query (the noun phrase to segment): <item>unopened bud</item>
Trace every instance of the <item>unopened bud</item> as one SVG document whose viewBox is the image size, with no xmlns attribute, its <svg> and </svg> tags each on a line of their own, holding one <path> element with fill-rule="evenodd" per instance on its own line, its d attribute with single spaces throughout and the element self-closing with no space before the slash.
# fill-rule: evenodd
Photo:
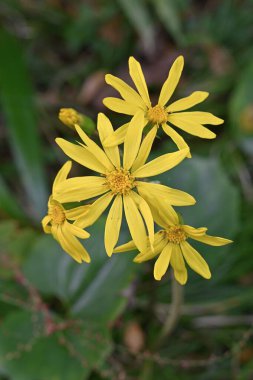
<svg viewBox="0 0 253 380">
<path fill-rule="evenodd" d="M 69 127 L 73 129 L 75 129 L 74 126 L 76 124 L 80 125 L 82 117 L 75 109 L 71 108 L 61 108 L 59 112 L 59 118 L 62 123 Z"/>
<path fill-rule="evenodd" d="M 75 130 L 75 125 L 79 125 L 88 135 L 91 135 L 95 129 L 95 124 L 92 119 L 76 111 L 75 109 L 71 108 L 61 108 L 59 112 L 59 118 L 62 123 L 71 128 Z"/>
</svg>

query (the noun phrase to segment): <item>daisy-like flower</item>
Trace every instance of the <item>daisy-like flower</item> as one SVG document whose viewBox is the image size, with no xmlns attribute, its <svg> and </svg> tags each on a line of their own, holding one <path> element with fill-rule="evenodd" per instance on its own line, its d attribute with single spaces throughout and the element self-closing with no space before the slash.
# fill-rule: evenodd
<svg viewBox="0 0 253 380">
<path fill-rule="evenodd" d="M 204 101 L 209 94 L 203 91 L 195 91 L 190 95 L 174 102 L 168 105 L 168 103 L 175 90 L 181 76 L 184 64 L 184 60 L 183 56 L 179 56 L 174 62 L 170 70 L 167 78 L 162 87 L 157 105 L 152 105 L 150 99 L 146 83 L 140 63 L 133 57 L 129 57 L 129 73 L 136 87 L 136 91 L 121 79 L 110 74 L 105 75 L 106 83 L 115 88 L 121 95 L 122 99 L 111 97 L 105 98 L 103 101 L 104 105 L 113 111 L 129 115 L 135 115 L 138 111 L 143 114 L 145 121 L 144 126 L 136 126 L 142 128 L 149 123 L 155 127 L 161 126 L 164 131 L 175 143 L 179 149 L 183 149 L 189 146 L 176 130 L 171 127 L 171 124 L 192 135 L 208 139 L 212 139 L 216 137 L 214 133 L 202 125 L 208 124 L 215 125 L 223 124 L 223 120 L 215 116 L 208 112 L 197 111 L 187 112 L 182 112 Z M 123 143 L 128 127 L 127 123 L 114 132 L 114 134 L 107 138 L 105 142 L 108 146 Z"/>
<path fill-rule="evenodd" d="M 58 186 L 60 186 L 62 182 L 66 180 L 72 165 L 71 161 L 67 161 L 63 166 L 58 173 L 53 184 L 52 194 L 49 198 L 48 205 L 48 215 L 45 216 L 42 221 L 42 225 L 45 233 L 52 234 L 54 238 L 58 241 L 62 248 L 75 260 L 79 263 L 83 261 L 90 262 L 90 256 L 86 250 L 77 238 L 87 239 L 90 235 L 89 233 L 69 222 L 68 220 L 73 221 L 77 219 L 80 215 L 84 215 L 88 208 L 87 206 L 82 206 L 72 209 L 66 210 L 61 203 L 56 200 L 55 196 Z"/>
<path fill-rule="evenodd" d="M 87 213 L 80 217 L 75 224 L 82 227 L 86 227 L 94 223 L 113 200 L 105 225 L 105 246 L 107 254 L 111 256 L 119 236 L 121 226 L 123 207 L 131 235 L 136 245 L 141 252 L 146 250 L 147 246 L 146 229 L 147 229 L 151 245 L 153 244 L 154 234 L 154 223 L 151 208 L 158 205 L 162 210 L 169 207 L 171 214 L 175 213 L 170 205 L 188 205 L 196 203 L 194 198 L 187 193 L 158 184 L 144 182 L 143 178 L 155 176 L 172 168 L 181 162 L 188 153 L 188 149 L 166 154 L 146 163 L 155 135 L 154 131 L 149 132 L 140 146 L 141 135 L 137 133 L 133 141 L 127 139 L 124 145 L 123 163 L 121 161 L 118 146 L 104 147 L 104 141 L 108 135 L 113 133 L 113 129 L 109 119 L 101 112 L 98 116 L 98 133 L 103 149 L 90 139 L 80 127 L 76 126 L 77 132 L 82 140 L 81 144 L 77 145 L 60 138 L 55 139 L 57 143 L 68 156 L 85 167 L 99 173 L 99 176 L 86 176 L 67 179 L 61 184 L 55 197 L 60 203 L 86 200 L 98 197 L 91 205 Z M 129 124 L 130 132 L 136 129 L 136 124 L 142 122 L 141 117 L 136 115 Z"/>
<path fill-rule="evenodd" d="M 210 270 L 208 265 L 201 255 L 189 244 L 188 239 L 192 239 L 213 246 L 222 246 L 231 243 L 231 240 L 219 237 L 211 236 L 206 234 L 207 228 L 203 227 L 199 228 L 194 228 L 190 226 L 180 224 L 178 216 L 173 223 L 163 218 L 162 225 L 160 225 L 164 228 L 155 234 L 153 249 L 149 247 L 144 253 L 144 251 L 138 254 L 134 259 L 137 264 L 154 258 L 158 256 L 154 266 L 154 278 L 157 280 L 161 280 L 168 268 L 170 263 L 173 269 L 175 277 L 178 282 L 183 285 L 187 282 L 187 277 L 188 277 L 185 260 L 189 267 L 206 279 L 210 279 L 211 275 Z M 114 251 L 114 253 L 124 252 L 136 249 L 136 246 L 133 241 L 127 243 L 118 247 Z"/>
</svg>

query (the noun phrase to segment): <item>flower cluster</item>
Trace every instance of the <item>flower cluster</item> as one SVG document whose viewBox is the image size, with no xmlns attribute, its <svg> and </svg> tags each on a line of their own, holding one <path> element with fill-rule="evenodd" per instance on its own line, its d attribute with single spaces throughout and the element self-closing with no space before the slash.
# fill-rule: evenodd
<svg viewBox="0 0 253 380">
<path fill-rule="evenodd" d="M 84 131 L 79 122 L 82 116 L 72 109 L 60 110 L 60 119 L 67 125 L 75 129 L 80 139 L 77 145 L 58 137 L 55 141 L 68 157 L 98 174 L 67 179 L 71 166 L 71 160 L 65 163 L 56 177 L 48 204 L 48 215 L 43 218 L 42 223 L 45 232 L 52 234 L 66 252 L 72 256 L 77 262 L 90 261 L 90 256 L 77 238 L 87 239 L 90 234 L 84 230 L 95 223 L 105 210 L 109 208 L 105 226 L 104 242 L 107 255 L 137 249 L 139 252 L 133 261 L 139 263 L 157 257 L 154 268 L 154 278 L 160 280 L 171 263 L 176 280 L 183 285 L 187 280 L 187 272 L 185 262 L 195 271 L 205 278 L 210 278 L 211 274 L 207 263 L 197 251 L 188 243 L 188 239 L 192 239 L 215 246 L 228 244 L 232 240 L 206 235 L 207 227 L 195 228 L 183 224 L 173 206 L 187 206 L 195 204 L 195 199 L 190 195 L 180 190 L 171 188 L 149 179 L 174 167 L 187 157 L 191 158 L 190 149 L 184 139 L 175 129 L 179 128 L 195 136 L 211 140 L 217 136 L 203 125 L 208 124 L 215 125 L 222 124 L 223 120 L 207 112 L 198 111 L 184 112 L 190 108 L 204 101 L 209 96 L 207 92 L 197 91 L 186 97 L 169 104 L 168 103 L 179 81 L 182 72 L 184 61 L 181 55 L 174 62 L 162 87 L 157 104 L 152 106 L 146 83 L 140 64 L 131 56 L 129 60 L 129 71 L 136 90 L 117 77 L 107 74 L 105 78 L 106 82 L 119 92 L 121 98 L 105 98 L 103 102 L 111 110 L 131 116 L 132 120 L 115 130 L 110 121 L 103 113 L 98 113 L 97 130 L 101 146 L 95 143 Z M 176 145 L 178 150 L 172 153 L 166 153 L 148 162 L 148 160 L 157 132 L 160 126 L 164 132 Z M 123 212 L 133 241 L 116 247 L 120 234 Z M 65 206 L 71 202 L 82 202 L 81 206 L 69 209 Z M 156 234 L 154 224 L 162 227 Z M 121 154 L 119 147 L 122 143 L 123 147 Z"/>
</svg>

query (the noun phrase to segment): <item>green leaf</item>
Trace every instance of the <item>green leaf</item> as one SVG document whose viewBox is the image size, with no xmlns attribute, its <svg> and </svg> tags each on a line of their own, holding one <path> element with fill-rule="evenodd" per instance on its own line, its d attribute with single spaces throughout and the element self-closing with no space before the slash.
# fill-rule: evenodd
<svg viewBox="0 0 253 380">
<path fill-rule="evenodd" d="M 1 320 L 9 314 L 13 312 L 19 311 L 21 308 L 25 309 L 29 303 L 29 296 L 26 289 L 19 284 L 18 281 L 14 281 L 13 277 L 13 273 L 10 275 L 2 270 L 0 274 L 0 318 Z"/>
<path fill-rule="evenodd" d="M 87 4 L 81 4 L 76 15 L 73 19 L 69 19 L 67 24 L 66 24 L 64 32 L 66 41 L 67 41 L 67 45 L 69 49 L 72 53 L 76 53 L 80 49 L 83 44 L 89 43 L 93 40 L 96 33 L 97 23 L 96 13 L 95 13 L 93 8 Z"/>
<path fill-rule="evenodd" d="M 101 326 L 83 321 L 62 321 L 46 313 L 34 312 L 17 312 L 12 314 L 1 323 L 0 332 L 0 348 L 1 366 L 5 372 L 15 380 L 43 380 L 47 379 L 58 380 L 86 380 L 94 367 L 99 367 L 104 358 L 110 351 L 110 338 L 107 330 Z"/>
<path fill-rule="evenodd" d="M 7 244 L 9 244 L 10 240 L 14 238 L 15 234 L 16 225 L 15 221 L 9 220 L 0 223 L 0 247 L 1 249 L 5 248 L 5 249 L 7 248 Z"/>
<path fill-rule="evenodd" d="M 174 0 L 166 1 L 168 0 L 152 0 L 152 3 L 160 20 L 163 24 L 166 29 L 172 36 L 176 42 L 181 46 L 184 41 L 184 36 L 182 30 L 182 22 L 179 12 L 178 2 Z"/>
<path fill-rule="evenodd" d="M 11 253 L 11 259 L 17 258 L 21 258 L 26 256 L 27 252 L 36 239 L 38 235 L 33 229 L 29 228 L 20 228 L 17 222 L 12 220 L 6 220 L 0 222 L 0 246 L 1 252 Z"/>
<path fill-rule="evenodd" d="M 122 8 L 126 16 L 129 20 L 132 25 L 139 35 L 141 37 L 143 45 L 148 52 L 153 52 L 155 48 L 155 31 L 154 24 L 152 19 L 146 2 L 142 0 L 137 1 L 133 0 L 118 0 L 118 1 Z"/>
<path fill-rule="evenodd" d="M 21 211 L 21 207 L 14 196 L 8 188 L 2 177 L 0 177 L 0 210 L 2 211 L 9 216 L 10 216 L 17 219 L 24 220 L 25 216 L 23 212 Z"/>
<path fill-rule="evenodd" d="M 6 32 L 2 30 L 0 32 L 0 48 L 1 54 L 0 77 L 0 92 L 2 105 L 6 120 L 9 141 L 18 171 L 23 185 L 26 192 L 27 199 L 30 203 L 32 209 L 31 213 L 34 218 L 39 219 L 43 214 L 46 202 L 47 194 L 45 187 L 40 141 L 38 132 L 34 99 L 35 98 L 25 64 L 22 50 L 17 40 Z"/>
<path fill-rule="evenodd" d="M 89 252 L 92 259 L 90 264 L 78 264 L 65 253 L 61 249 L 57 242 L 50 236 L 42 236 L 30 251 L 30 257 L 24 266 L 24 272 L 29 281 L 37 287 L 43 294 L 50 295 L 55 295 L 69 305 L 71 314 L 81 316 L 91 320 L 96 320 L 105 323 L 113 321 L 122 310 L 128 300 L 124 295 L 124 291 L 129 285 L 137 268 L 136 264 L 132 263 L 132 258 L 129 254 L 123 255 L 116 255 L 109 259 L 104 251 L 103 236 L 104 221 L 100 220 L 95 225 L 90 228 L 91 238 L 83 241 L 84 245 Z"/>
<path fill-rule="evenodd" d="M 253 65 L 251 62 L 247 68 L 243 71 L 242 75 L 238 78 L 238 82 L 232 94 L 229 104 L 229 112 L 230 124 L 233 128 L 234 135 L 242 137 L 243 134 L 253 134 L 253 94 L 252 90 L 253 84 Z"/>
<path fill-rule="evenodd" d="M 130 257 L 117 255 L 105 263 L 100 270 L 94 273 L 94 279 L 80 296 L 71 308 L 74 315 L 81 315 L 82 317 L 99 319 L 100 318 L 106 322 L 113 321 L 122 310 L 126 303 L 127 299 L 124 295 L 124 291 L 130 283 L 132 279 L 132 272 L 134 269 L 134 264 L 130 262 Z M 103 311 L 101 316 L 101 310 Z"/>
</svg>

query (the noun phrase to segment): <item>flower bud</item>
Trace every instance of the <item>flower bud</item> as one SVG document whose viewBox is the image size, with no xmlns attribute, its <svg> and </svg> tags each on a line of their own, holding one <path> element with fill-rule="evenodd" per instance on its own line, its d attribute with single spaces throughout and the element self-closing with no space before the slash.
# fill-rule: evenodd
<svg viewBox="0 0 253 380">
<path fill-rule="evenodd" d="M 61 108 L 59 112 L 59 116 L 58 116 L 61 122 L 70 128 L 75 130 L 75 125 L 79 125 L 88 135 L 91 135 L 95 129 L 95 124 L 92 119 L 76 111 L 75 109 L 71 108 Z"/>
</svg>

